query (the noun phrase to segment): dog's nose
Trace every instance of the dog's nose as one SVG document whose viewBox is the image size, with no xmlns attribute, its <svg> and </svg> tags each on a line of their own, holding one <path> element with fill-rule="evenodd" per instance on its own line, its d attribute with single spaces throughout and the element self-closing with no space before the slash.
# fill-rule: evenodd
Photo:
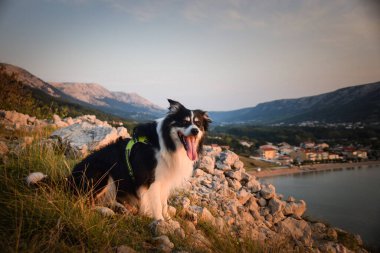
<svg viewBox="0 0 380 253">
<path fill-rule="evenodd" d="M 199 130 L 196 128 L 192 128 L 191 130 L 191 134 L 195 136 L 199 133 Z"/>
</svg>

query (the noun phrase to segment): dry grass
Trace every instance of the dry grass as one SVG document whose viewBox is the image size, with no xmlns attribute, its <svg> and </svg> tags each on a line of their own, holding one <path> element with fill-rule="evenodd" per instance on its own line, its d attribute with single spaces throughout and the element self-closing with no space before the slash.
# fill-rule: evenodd
<svg viewBox="0 0 380 253">
<path fill-rule="evenodd" d="M 65 151 L 39 140 L 51 134 L 52 129 L 32 133 L 35 141 L 31 145 L 18 147 L 18 151 L 10 154 L 5 164 L 0 162 L 0 242 L 1 252 L 114 252 L 116 247 L 122 245 L 127 245 L 140 252 L 152 251 L 149 246 L 152 236 L 150 232 L 149 225 L 152 220 L 146 217 L 118 215 L 107 219 L 88 207 L 86 196 L 76 197 L 65 191 L 64 180 L 77 160 L 69 159 L 64 156 Z M 171 236 L 171 240 L 175 243 L 177 250 L 183 250 L 191 252 L 250 252 L 274 252 L 250 240 L 237 243 L 235 238 L 226 233 L 222 234 L 207 224 L 199 224 L 196 228 L 203 231 L 208 240 L 212 243 L 212 247 L 194 246 L 190 240 Z M 32 188 L 26 185 L 25 178 L 29 173 L 39 171 L 49 175 L 50 181 L 48 185 L 43 185 L 37 188 Z M 0 128 L 0 136 L 9 140 L 21 139 L 31 133 L 21 132 L 10 132 Z M 180 217 L 175 217 L 179 222 L 183 223 Z"/>
</svg>

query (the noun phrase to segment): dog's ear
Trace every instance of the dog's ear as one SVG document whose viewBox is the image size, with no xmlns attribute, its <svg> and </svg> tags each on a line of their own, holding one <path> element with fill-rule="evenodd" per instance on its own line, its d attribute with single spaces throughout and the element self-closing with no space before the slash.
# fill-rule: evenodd
<svg viewBox="0 0 380 253">
<path fill-rule="evenodd" d="M 168 107 L 170 113 L 174 113 L 179 111 L 181 109 L 185 107 L 180 103 L 176 101 L 169 99 L 168 100 L 169 104 L 170 104 L 169 109 Z"/>
<path fill-rule="evenodd" d="M 201 111 L 202 116 L 204 120 L 203 126 L 204 126 L 205 131 L 208 131 L 209 125 L 211 122 L 212 124 L 212 121 L 207 112 L 203 111 Z"/>
<path fill-rule="evenodd" d="M 204 120 L 208 122 L 208 123 L 212 123 L 212 121 L 207 112 L 203 112 L 203 116 Z"/>
</svg>

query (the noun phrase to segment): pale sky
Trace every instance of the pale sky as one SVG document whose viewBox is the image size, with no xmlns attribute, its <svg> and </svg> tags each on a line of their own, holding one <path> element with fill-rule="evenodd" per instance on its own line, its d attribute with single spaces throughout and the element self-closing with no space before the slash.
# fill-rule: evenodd
<svg viewBox="0 0 380 253">
<path fill-rule="evenodd" d="M 201 108 L 207 110 L 228 110 L 253 106 L 261 102 L 284 98 L 293 98 L 314 95 L 353 85 L 380 81 L 380 1 L 362 0 L 177 0 L 150 1 L 109 0 L 0 0 L 0 61 L 20 66 L 46 81 L 96 82 L 113 91 L 135 92 L 163 107 L 167 107 L 166 97 L 178 100 L 190 108 Z"/>
</svg>

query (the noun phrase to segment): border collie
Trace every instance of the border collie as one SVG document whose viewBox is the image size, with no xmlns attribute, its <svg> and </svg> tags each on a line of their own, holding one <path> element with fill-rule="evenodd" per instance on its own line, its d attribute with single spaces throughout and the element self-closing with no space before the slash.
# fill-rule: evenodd
<svg viewBox="0 0 380 253">
<path fill-rule="evenodd" d="M 133 139 L 121 139 L 93 153 L 76 165 L 67 180 L 71 189 L 78 193 L 91 194 L 92 204 L 101 205 L 107 205 L 113 208 L 123 208 L 137 205 L 141 214 L 151 217 L 157 220 L 164 219 L 169 219 L 167 201 L 171 190 L 181 185 L 185 179 L 191 177 L 194 163 L 198 158 L 206 132 L 211 121 L 206 112 L 201 110 L 190 110 L 184 107 L 181 103 L 168 99 L 170 104 L 169 111 L 165 117 L 150 123 L 141 124 L 134 128 Z M 126 152 L 127 144 L 134 140 L 134 144 L 130 152 Z M 142 137 L 145 141 L 139 141 Z"/>
</svg>

